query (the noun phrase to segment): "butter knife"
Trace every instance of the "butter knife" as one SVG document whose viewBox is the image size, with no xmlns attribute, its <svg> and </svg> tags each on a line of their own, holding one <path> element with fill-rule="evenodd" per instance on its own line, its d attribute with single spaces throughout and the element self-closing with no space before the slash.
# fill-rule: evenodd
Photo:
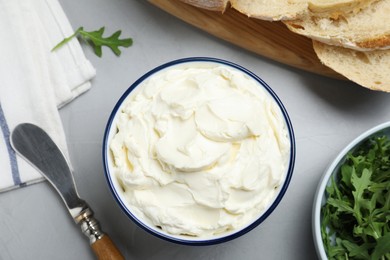
<svg viewBox="0 0 390 260">
<path fill-rule="evenodd" d="M 50 182 L 60 195 L 74 220 L 80 226 L 82 231 L 88 238 L 92 249 L 98 258 L 102 260 L 110 259 L 114 260 L 125 259 L 106 233 L 102 233 L 99 222 L 93 217 L 94 213 L 87 203 L 79 197 L 74 180 L 73 174 L 65 157 L 59 148 L 45 131 L 36 125 L 28 123 L 24 123 L 15 127 L 10 138 L 11 145 L 17 153 L 31 164 Z"/>
</svg>

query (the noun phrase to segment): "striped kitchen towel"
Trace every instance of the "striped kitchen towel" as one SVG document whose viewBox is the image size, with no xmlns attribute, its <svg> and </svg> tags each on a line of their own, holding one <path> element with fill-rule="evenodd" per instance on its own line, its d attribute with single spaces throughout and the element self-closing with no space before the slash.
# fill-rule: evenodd
<svg viewBox="0 0 390 260">
<path fill-rule="evenodd" d="M 64 131 L 58 109 L 89 89 L 91 85 L 90 81 L 95 75 L 95 70 L 91 64 L 86 58 L 77 39 L 75 39 L 55 52 L 51 52 L 52 48 L 60 41 L 74 32 L 58 0 L 0 0 L 0 192 L 20 187 L 43 180 L 42 176 L 31 166 L 15 154 L 10 145 L 9 139 L 10 133 L 15 126 L 23 122 L 28 122 L 36 124 L 46 130 L 67 156 L 67 149 Z"/>
</svg>

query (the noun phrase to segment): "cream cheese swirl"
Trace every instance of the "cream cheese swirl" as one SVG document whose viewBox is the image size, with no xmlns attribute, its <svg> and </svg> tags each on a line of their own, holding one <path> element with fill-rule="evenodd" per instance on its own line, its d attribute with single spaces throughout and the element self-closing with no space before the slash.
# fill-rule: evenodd
<svg viewBox="0 0 390 260">
<path fill-rule="evenodd" d="M 138 217 L 170 234 L 200 237 L 209 237 L 244 227 L 257 218 L 274 200 L 285 177 L 288 162 L 290 145 L 285 121 L 278 105 L 259 83 L 242 72 L 224 65 L 204 65 L 198 64 L 190 67 L 178 66 L 166 69 L 150 77 L 136 88 L 123 103 L 116 122 L 117 131 L 110 144 L 114 161 L 115 173 L 122 187 L 128 204 Z"/>
</svg>

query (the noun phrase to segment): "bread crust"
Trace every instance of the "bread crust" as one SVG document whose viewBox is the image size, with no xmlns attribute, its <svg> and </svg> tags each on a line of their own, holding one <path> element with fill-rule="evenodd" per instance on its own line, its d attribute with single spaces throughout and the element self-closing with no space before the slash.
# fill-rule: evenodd
<svg viewBox="0 0 390 260">
<path fill-rule="evenodd" d="M 369 39 L 365 41 L 355 43 L 359 50 L 364 50 L 385 49 L 389 49 L 390 47 L 390 35 L 382 35 L 382 36 L 375 38 Z"/>
</svg>

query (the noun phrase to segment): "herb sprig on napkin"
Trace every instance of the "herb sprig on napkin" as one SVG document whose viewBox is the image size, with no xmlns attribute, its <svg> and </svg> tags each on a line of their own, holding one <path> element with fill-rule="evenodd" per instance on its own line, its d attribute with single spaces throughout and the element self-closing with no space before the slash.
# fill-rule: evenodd
<svg viewBox="0 0 390 260">
<path fill-rule="evenodd" d="M 128 47 L 132 45 L 133 41 L 132 38 L 120 39 L 121 31 L 119 30 L 114 33 L 108 37 L 103 37 L 103 34 L 106 27 L 102 27 L 98 30 L 89 32 L 85 31 L 83 27 L 79 27 L 75 32 L 75 33 L 70 36 L 65 38 L 55 46 L 52 50 L 53 51 L 57 50 L 75 37 L 78 37 L 83 40 L 93 48 L 95 53 L 98 57 L 102 57 L 102 46 L 106 46 L 110 48 L 115 54 L 120 57 L 121 51 L 118 47 Z"/>
<path fill-rule="evenodd" d="M 324 243 L 329 259 L 370 259 L 375 260 L 379 259 L 386 260 L 390 259 L 390 140 L 385 136 L 372 138 L 362 144 L 353 152 L 348 154 L 346 161 L 341 167 L 336 179 L 332 179 L 331 185 L 327 187 L 327 201 L 322 210 L 322 229 L 321 231 Z"/>
</svg>

